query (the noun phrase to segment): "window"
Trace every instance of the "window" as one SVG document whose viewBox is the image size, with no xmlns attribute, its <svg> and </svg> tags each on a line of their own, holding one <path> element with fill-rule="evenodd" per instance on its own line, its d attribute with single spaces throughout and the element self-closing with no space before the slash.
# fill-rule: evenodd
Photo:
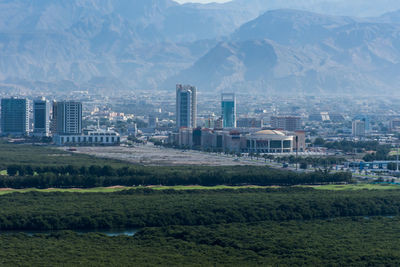
<svg viewBox="0 0 400 267">
<path fill-rule="evenodd" d="M 282 141 L 273 140 L 271 141 L 270 142 L 270 148 L 273 149 L 277 148 L 281 148 L 282 143 L 280 142 Z"/>
<path fill-rule="evenodd" d="M 291 148 L 291 141 L 290 140 L 287 140 L 283 141 L 283 146 L 285 149 L 290 148 Z"/>
</svg>

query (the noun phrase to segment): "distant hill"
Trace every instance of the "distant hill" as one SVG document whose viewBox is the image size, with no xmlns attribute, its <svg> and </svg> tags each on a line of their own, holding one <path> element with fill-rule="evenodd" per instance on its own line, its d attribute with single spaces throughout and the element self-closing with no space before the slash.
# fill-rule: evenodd
<svg viewBox="0 0 400 267">
<path fill-rule="evenodd" d="M 90 88 L 155 89 L 167 77 L 188 66 L 215 45 L 217 38 L 228 35 L 250 18 L 246 12 L 235 10 L 224 10 L 198 5 L 181 5 L 169 0 L 0 0 L 0 81 L 4 84 L 12 84 L 16 82 L 27 87 L 36 87 L 36 81 L 40 81 L 40 87 L 47 83 L 56 84 L 64 80 L 71 81 L 78 87 Z"/>
<path fill-rule="evenodd" d="M 400 81 L 400 70 L 399 66 L 400 58 L 400 25 L 375 22 L 371 19 L 358 20 L 347 17 L 336 17 L 295 10 L 277 10 L 267 12 L 258 18 L 243 25 L 226 41 L 220 43 L 197 61 L 193 66 L 185 70 L 171 80 L 182 80 L 186 82 L 196 84 L 205 90 L 234 90 L 238 91 L 255 90 L 266 92 L 344 93 L 363 93 L 396 92 Z"/>
<path fill-rule="evenodd" d="M 170 0 L 0 0 L 0 91 L 18 87 L 28 90 L 58 91 L 85 89 L 107 92 L 115 90 L 142 90 L 173 89 L 175 83 L 187 81 L 205 89 L 265 90 L 308 91 L 316 92 L 362 90 L 366 89 L 395 90 L 398 82 L 398 30 L 400 2 L 391 0 L 374 1 L 370 0 L 295 0 L 291 1 L 271 0 L 237 0 L 224 4 L 190 4 L 180 5 Z M 365 18 L 331 16 L 290 9 L 266 11 L 277 8 L 293 8 L 335 14 L 361 15 Z M 373 17 L 385 11 L 392 11 L 381 16 Z"/>
<path fill-rule="evenodd" d="M 268 10 L 283 9 L 294 9 L 313 12 L 330 15 L 342 16 L 365 17 L 375 17 L 385 13 L 400 9 L 400 1 L 394 0 L 378 0 L 380 1 L 372 0 L 292 0 L 288 1 L 280 0 L 234 0 L 225 5 L 231 8 L 239 8 L 255 12 L 259 11 L 263 13 Z"/>
</svg>

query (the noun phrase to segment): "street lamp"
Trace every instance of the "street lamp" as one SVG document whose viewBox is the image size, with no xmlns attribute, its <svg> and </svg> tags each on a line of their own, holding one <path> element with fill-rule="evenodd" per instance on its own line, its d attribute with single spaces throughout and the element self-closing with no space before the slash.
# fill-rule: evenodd
<svg viewBox="0 0 400 267">
<path fill-rule="evenodd" d="M 296 135 L 296 172 L 297 170 L 298 165 L 299 167 L 299 162 L 298 164 L 299 159 L 298 154 L 299 156 L 298 152 L 299 154 L 299 137 L 300 136 Z"/>
</svg>

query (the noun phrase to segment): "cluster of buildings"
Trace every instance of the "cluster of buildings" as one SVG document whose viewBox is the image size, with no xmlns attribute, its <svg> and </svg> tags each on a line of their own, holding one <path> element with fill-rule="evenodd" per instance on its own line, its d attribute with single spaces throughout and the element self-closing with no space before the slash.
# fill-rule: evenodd
<svg viewBox="0 0 400 267">
<path fill-rule="evenodd" d="M 82 103 L 77 101 L 49 101 L 44 98 L 36 99 L 30 106 L 30 101 L 25 98 L 3 98 L 1 101 L 1 135 L 25 136 L 46 137 L 52 136 L 55 143 L 59 145 L 95 145 L 99 144 L 104 145 L 110 145 L 119 144 L 120 140 L 119 134 L 114 131 L 97 129 L 83 129 L 82 112 Z"/>
<path fill-rule="evenodd" d="M 177 84 L 175 95 L 168 92 L 137 92 L 133 94 L 115 95 L 110 96 L 76 92 L 68 92 L 55 95 L 45 95 L 49 99 L 71 99 L 71 101 L 49 101 L 43 98 L 34 98 L 44 94 L 40 92 L 29 100 L 23 97 L 15 98 L 8 94 L 2 94 L 0 130 L 2 135 L 46 137 L 50 137 L 59 145 L 99 145 L 117 144 L 126 137 L 132 135 L 145 140 L 156 138 L 175 146 L 201 149 L 250 153 L 277 153 L 305 150 L 304 132 L 308 133 L 306 139 L 309 146 L 317 136 L 329 141 L 346 140 L 378 140 L 382 142 L 394 142 L 400 132 L 400 115 L 397 111 L 400 107 L 395 101 L 374 99 L 370 100 L 330 97 L 326 98 L 309 96 L 294 97 L 223 92 L 218 98 L 213 92 L 199 92 L 195 86 Z"/>
<path fill-rule="evenodd" d="M 178 84 L 176 88 L 176 121 L 177 131 L 170 134 L 168 140 L 169 143 L 182 148 L 193 148 L 214 151 L 220 151 L 236 153 L 253 153 L 257 154 L 270 153 L 287 153 L 297 151 L 301 152 L 305 150 L 305 132 L 301 130 L 301 121 L 300 117 L 290 116 L 276 116 L 271 119 L 273 129 L 263 129 L 261 120 L 243 118 L 237 121 L 236 112 L 236 98 L 234 93 L 221 93 L 221 116 L 214 121 L 208 123 L 208 127 L 205 128 L 197 127 L 196 121 L 197 111 L 197 91 L 194 86 Z"/>
</svg>

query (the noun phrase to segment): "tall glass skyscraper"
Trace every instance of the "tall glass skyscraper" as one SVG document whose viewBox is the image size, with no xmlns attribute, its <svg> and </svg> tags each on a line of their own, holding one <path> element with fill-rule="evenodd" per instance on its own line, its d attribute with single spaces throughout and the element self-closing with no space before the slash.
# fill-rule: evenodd
<svg viewBox="0 0 400 267">
<path fill-rule="evenodd" d="M 50 105 L 49 101 L 44 98 L 41 99 L 35 100 L 34 100 L 33 104 L 33 108 L 34 128 L 33 133 L 39 135 L 44 136 L 48 136 L 50 131 Z"/>
<path fill-rule="evenodd" d="M 236 126 L 236 101 L 235 94 L 233 93 L 223 93 L 221 96 L 221 104 L 222 112 L 223 124 L 223 128 L 235 128 Z"/>
<path fill-rule="evenodd" d="M 176 124 L 178 129 L 182 127 L 189 128 L 196 128 L 197 124 L 196 125 L 197 113 L 197 91 L 196 87 L 188 85 L 184 85 L 178 84 L 176 87 Z"/>
<path fill-rule="evenodd" d="M 8 98 L 10 99 L 1 99 L 1 126 L 2 134 L 23 135 L 28 134 L 29 130 L 29 103 L 27 99 Z"/>
</svg>

